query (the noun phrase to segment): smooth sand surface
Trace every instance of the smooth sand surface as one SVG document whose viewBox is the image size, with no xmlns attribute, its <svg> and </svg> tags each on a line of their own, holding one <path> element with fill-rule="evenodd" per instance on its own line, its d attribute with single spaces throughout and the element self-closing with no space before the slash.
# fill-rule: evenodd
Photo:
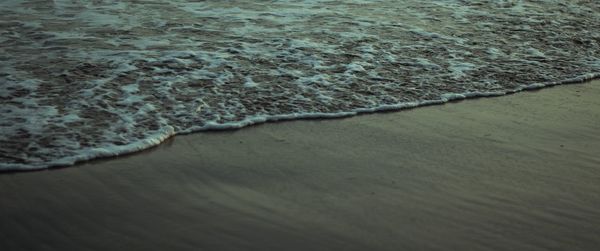
<svg viewBox="0 0 600 251">
<path fill-rule="evenodd" d="M 366 250 L 597 250 L 600 246 L 600 80 L 591 83 L 563 86 L 501 97 L 470 100 L 395 112 L 328 120 L 308 120 L 266 124 L 235 131 L 201 133 L 176 137 L 156 148 L 126 157 L 95 161 L 59 170 L 0 174 L 0 250 Z"/>
</svg>

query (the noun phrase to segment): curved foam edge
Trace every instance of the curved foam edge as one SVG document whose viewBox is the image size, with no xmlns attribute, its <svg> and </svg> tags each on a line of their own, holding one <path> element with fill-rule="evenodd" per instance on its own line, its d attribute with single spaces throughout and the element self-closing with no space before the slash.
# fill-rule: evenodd
<svg viewBox="0 0 600 251">
<path fill-rule="evenodd" d="M 430 105 L 441 104 L 451 101 L 460 100 L 471 98 L 501 96 L 528 90 L 534 90 L 557 85 L 581 83 L 595 79 L 600 78 L 600 73 L 592 73 L 560 81 L 556 81 L 523 85 L 511 90 L 492 92 L 449 93 L 441 95 L 441 99 L 437 100 L 427 100 L 386 105 L 370 108 L 360 108 L 345 112 L 329 113 L 304 113 L 282 114 L 267 116 L 256 116 L 250 117 L 238 122 L 233 123 L 221 124 L 210 122 L 203 126 L 193 127 L 182 131 L 176 132 L 172 126 L 167 126 L 152 136 L 134 143 L 120 146 L 113 146 L 109 148 L 96 148 L 90 149 L 79 155 L 67 157 L 40 164 L 14 164 L 0 163 L 0 172 L 4 171 L 28 171 L 37 170 L 61 166 L 70 166 L 77 163 L 98 158 L 118 156 L 135 152 L 150 148 L 159 144 L 171 137 L 178 134 L 186 134 L 204 131 L 237 129 L 256 124 L 279 121 L 302 119 L 320 119 L 337 118 L 353 116 L 358 114 L 379 112 L 384 111 L 393 111 Z"/>
<path fill-rule="evenodd" d="M 109 148 L 94 148 L 87 150 L 83 153 L 78 155 L 63 158 L 40 164 L 10 164 L 0 163 L 0 171 L 29 171 L 61 166 L 69 166 L 79 162 L 98 158 L 116 156 L 140 151 L 157 145 L 176 134 L 174 128 L 170 126 L 161 129 L 156 133 L 150 137 L 135 142 L 131 144 L 117 146 L 113 146 Z"/>
</svg>

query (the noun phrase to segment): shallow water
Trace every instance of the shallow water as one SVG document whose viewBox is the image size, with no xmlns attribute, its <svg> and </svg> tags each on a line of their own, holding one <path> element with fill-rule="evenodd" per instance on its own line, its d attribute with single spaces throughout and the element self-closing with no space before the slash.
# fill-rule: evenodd
<svg viewBox="0 0 600 251">
<path fill-rule="evenodd" d="M 596 1 L 394 1 L 362 1 L 289 0 L 285 1 L 205 1 L 189 3 L 185 1 L 3 1 L 0 5 L 0 170 L 33 169 L 72 164 L 76 161 L 140 150 L 159 143 L 173 134 L 211 129 L 234 128 L 269 120 L 352 115 L 356 113 L 415 106 L 474 96 L 500 95 L 526 89 L 595 78 L 600 71 L 600 3 Z"/>
</svg>

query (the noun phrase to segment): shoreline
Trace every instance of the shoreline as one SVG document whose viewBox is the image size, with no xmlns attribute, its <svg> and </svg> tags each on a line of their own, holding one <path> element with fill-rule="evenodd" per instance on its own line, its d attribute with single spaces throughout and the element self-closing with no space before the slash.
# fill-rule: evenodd
<svg viewBox="0 0 600 251">
<path fill-rule="evenodd" d="M 154 137 L 146 138 L 127 145 L 119 146 L 112 146 L 112 151 L 105 148 L 97 148 L 87 149 L 88 154 L 65 157 L 39 165 L 15 164 L 5 164 L 0 163 L 0 174 L 4 173 L 38 171 L 46 169 L 62 168 L 74 166 L 98 159 L 113 158 L 137 153 L 158 146 L 170 138 L 180 135 L 185 135 L 204 132 L 236 130 L 248 127 L 268 123 L 313 119 L 321 120 L 332 119 L 341 119 L 355 116 L 386 112 L 398 112 L 409 109 L 412 109 L 434 105 L 441 105 L 453 102 L 480 98 L 497 97 L 516 94 L 526 91 L 536 91 L 563 85 L 582 84 L 599 81 L 600 73 L 591 73 L 560 81 L 556 81 L 544 83 L 535 83 L 527 85 L 522 85 L 515 89 L 499 92 L 479 93 L 481 92 L 458 93 L 449 93 L 442 95 L 440 100 L 427 100 L 374 107 L 370 108 L 362 108 L 344 112 L 332 113 L 281 114 L 276 115 L 251 117 L 234 123 L 220 124 L 214 124 L 210 123 L 201 127 L 193 127 L 177 133 L 171 125 L 156 132 Z"/>
<path fill-rule="evenodd" d="M 600 245 L 600 133 L 600 80 L 581 84 L 565 85 L 491 98 L 480 98 L 393 112 L 382 112 L 336 119 L 299 120 L 260 124 L 237 130 L 201 132 L 173 137 L 153 148 L 114 158 L 98 159 L 68 167 L 43 171 L 2 173 L 0 179 L 0 249 L 187 250 L 262 250 L 266 249 L 305 250 L 400 250 L 483 250 L 546 250 L 551 249 L 590 250 Z"/>
</svg>

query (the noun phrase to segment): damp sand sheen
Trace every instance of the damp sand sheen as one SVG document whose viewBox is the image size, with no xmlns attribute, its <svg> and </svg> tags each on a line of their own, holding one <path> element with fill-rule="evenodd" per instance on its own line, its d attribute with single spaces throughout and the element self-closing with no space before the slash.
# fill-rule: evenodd
<svg viewBox="0 0 600 251">
<path fill-rule="evenodd" d="M 22 172 L 0 175 L 0 250 L 391 250 L 596 250 L 600 241 L 600 81 L 583 84 L 562 86 L 498 97 L 477 99 L 388 113 L 377 113 L 340 119 L 287 121 L 248 127 L 241 130 L 204 132 L 173 137 L 155 148 L 128 156 L 92 161 L 54 171 Z"/>
<path fill-rule="evenodd" d="M 24 1 L 0 0 L 0 239 L 0 250 L 538 250 L 597 250 L 600 243 L 600 81 L 595 79 L 600 72 L 600 1 L 391 1 L 336 1 L 314 0 L 261 1 Z"/>
<path fill-rule="evenodd" d="M 162 1 L 9 1 L 0 2 L 0 144 L 0 169 L 4 171 L 31 170 L 70 165 L 80 161 L 138 151 L 157 145 L 174 135 L 209 130 L 239 128 L 260 122 L 306 118 L 328 118 L 414 107 L 473 97 L 496 96 L 553 85 L 586 81 L 597 77 L 600 71 L 600 4 L 596 1 L 357 1 Z"/>
</svg>

